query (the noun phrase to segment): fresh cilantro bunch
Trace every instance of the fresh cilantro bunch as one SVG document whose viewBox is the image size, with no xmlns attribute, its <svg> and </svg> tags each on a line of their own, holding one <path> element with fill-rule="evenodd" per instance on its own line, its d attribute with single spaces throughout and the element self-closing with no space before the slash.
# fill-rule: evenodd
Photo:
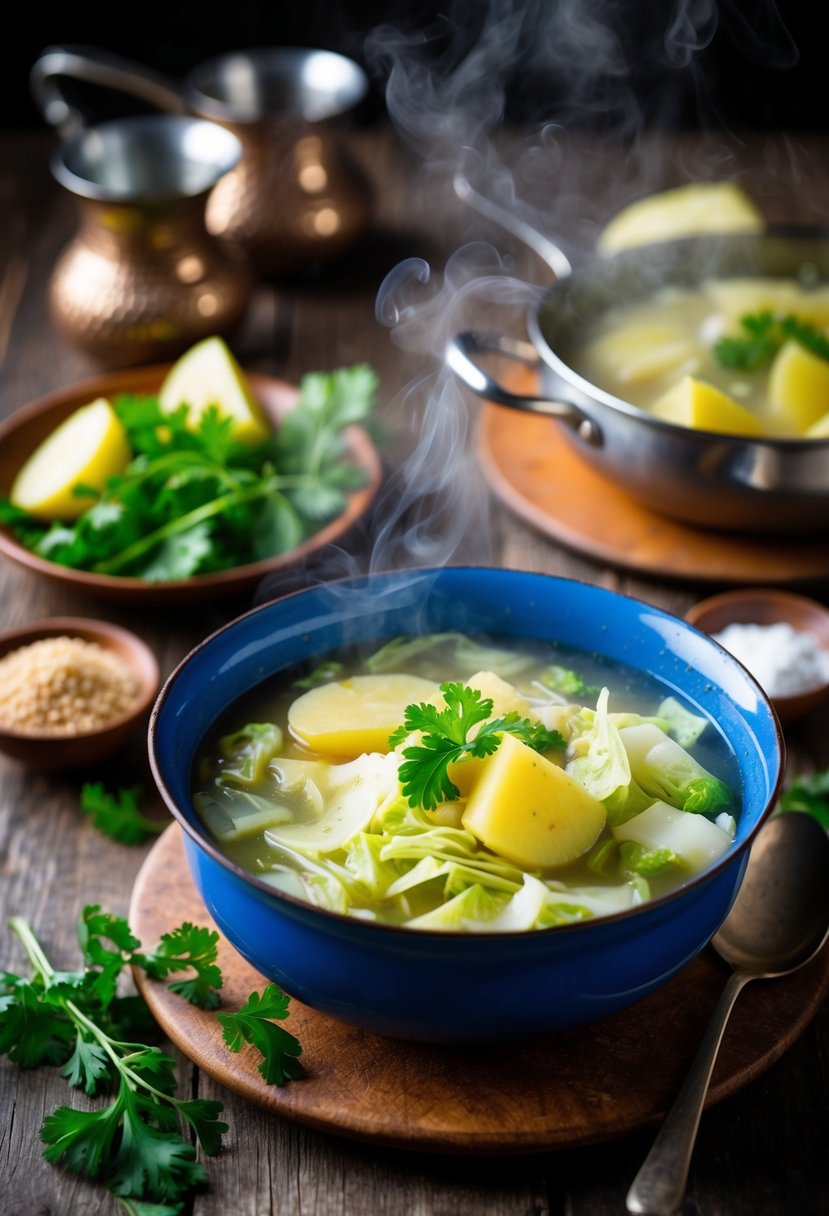
<svg viewBox="0 0 829 1216">
<path fill-rule="evenodd" d="M 105 1092 L 112 1094 L 110 1103 L 92 1111 L 61 1106 L 45 1118 L 41 1131 L 45 1158 L 107 1185 L 130 1212 L 179 1213 L 179 1201 L 207 1180 L 204 1168 L 196 1159 L 196 1148 L 182 1133 L 192 1131 L 206 1156 L 218 1154 L 227 1124 L 219 1120 L 223 1104 L 206 1099 L 182 1099 L 176 1096 L 175 1059 L 135 1038 L 148 1035 L 154 1025 L 147 1006 L 139 996 L 118 996 L 118 980 L 125 967 L 139 967 L 156 980 L 185 971 L 192 973 L 170 985 L 186 999 L 206 1009 L 215 1008 L 223 978 L 216 962 L 218 933 L 187 923 L 162 936 L 155 950 L 143 953 L 126 920 L 91 904 L 84 908 L 77 928 L 83 968 L 72 972 L 55 970 L 27 922 L 13 917 L 9 924 L 26 950 L 33 972 L 27 977 L 7 972 L 0 975 L 0 1052 L 23 1067 L 57 1064 L 68 1083 L 91 1096 Z M 268 985 L 261 996 L 254 992 L 239 1013 L 221 1013 L 224 1038 L 235 1052 L 248 1041 L 263 1053 L 262 1075 L 273 1084 L 301 1074 L 296 1059 L 302 1049 L 294 1037 L 265 1019 L 286 1017 L 288 999 L 276 985 Z"/>
<path fill-rule="evenodd" d="M 753 371 L 770 361 L 786 340 L 793 340 L 818 357 L 829 360 L 829 340 L 819 329 L 793 315 L 779 317 L 767 310 L 756 314 L 746 314 L 741 317 L 739 323 L 742 333 L 737 336 L 724 336 L 715 343 L 713 349 L 714 356 L 723 367 L 736 370 Z"/>
<path fill-rule="evenodd" d="M 448 765 L 467 758 L 483 758 L 495 753 L 504 733 L 513 734 L 535 751 L 561 750 L 567 745 L 559 732 L 547 730 L 542 724 L 533 722 L 514 711 L 498 718 L 490 719 L 495 704 L 478 690 L 456 681 L 439 685 L 447 708 L 442 710 L 427 703 L 409 705 L 405 710 L 404 723 L 389 738 L 390 747 L 395 748 L 414 732 L 422 732 L 421 742 L 403 749 L 404 762 L 399 771 L 403 794 L 412 806 L 434 809 L 440 802 L 456 800 L 461 793 L 449 776 Z M 471 738 L 469 732 L 479 727 Z"/>
<path fill-rule="evenodd" d="M 105 575 L 138 577 L 149 582 L 176 580 L 248 564 L 292 549 L 345 507 L 347 493 L 365 482 L 364 471 L 345 460 L 344 428 L 371 415 L 377 390 L 377 376 L 368 366 L 361 365 L 328 373 L 313 373 L 302 378 L 298 402 L 267 440 L 253 447 L 233 440 L 233 421 L 212 408 L 203 412 L 195 429 L 188 426 L 186 405 L 165 413 L 154 396 L 120 395 L 113 404 L 126 430 L 133 457 L 123 474 L 111 478 L 104 493 L 78 488 L 91 503 L 75 522 L 45 525 L 0 499 L 0 522 L 8 525 L 21 543 L 48 561 Z"/>
</svg>

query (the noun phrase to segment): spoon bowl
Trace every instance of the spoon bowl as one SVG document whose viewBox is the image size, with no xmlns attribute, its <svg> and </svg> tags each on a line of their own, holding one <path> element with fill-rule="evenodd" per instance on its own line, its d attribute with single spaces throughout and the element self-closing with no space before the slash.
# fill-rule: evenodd
<svg viewBox="0 0 829 1216">
<path fill-rule="evenodd" d="M 733 969 L 687 1077 L 647 1157 L 627 1194 L 627 1211 L 638 1216 L 672 1216 L 681 1209 L 693 1147 L 708 1086 L 727 1021 L 739 991 L 751 980 L 783 977 L 809 962 L 829 938 L 829 836 L 813 817 L 798 811 L 775 815 L 760 831 L 752 848 L 743 880 L 729 915 L 711 941 L 716 950 Z"/>
<path fill-rule="evenodd" d="M 811 816 L 798 812 L 774 816 L 761 832 L 752 848 L 744 880 L 728 917 L 712 940 L 713 947 L 736 970 L 749 973 L 748 978 L 772 978 L 785 975 L 808 962 L 821 947 L 829 930 L 829 836 Z"/>
</svg>

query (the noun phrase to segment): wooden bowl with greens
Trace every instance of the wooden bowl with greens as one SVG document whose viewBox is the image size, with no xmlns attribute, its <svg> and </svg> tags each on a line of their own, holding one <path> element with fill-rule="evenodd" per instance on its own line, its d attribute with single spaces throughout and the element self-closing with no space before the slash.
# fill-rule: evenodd
<svg viewBox="0 0 829 1216">
<path fill-rule="evenodd" d="M 380 485 L 381 465 L 377 450 L 360 422 L 370 414 L 376 389 L 375 375 L 365 366 L 307 375 L 297 387 L 263 375 L 241 373 L 247 403 L 224 414 L 204 404 L 197 411 L 178 401 L 177 364 L 113 372 L 73 384 L 29 403 L 0 425 L 0 553 L 34 573 L 101 598 L 152 603 L 177 603 L 250 592 L 270 573 L 291 566 L 342 535 L 366 513 Z"/>
</svg>

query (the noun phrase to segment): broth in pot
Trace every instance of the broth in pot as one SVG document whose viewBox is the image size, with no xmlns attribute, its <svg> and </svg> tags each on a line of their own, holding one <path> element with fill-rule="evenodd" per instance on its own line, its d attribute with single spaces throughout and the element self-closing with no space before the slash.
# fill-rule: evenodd
<svg viewBox="0 0 829 1216">
<path fill-rule="evenodd" d="M 666 286 L 647 299 L 609 308 L 570 353 L 570 366 L 588 381 L 662 420 L 703 430 L 753 437 L 784 438 L 823 438 L 829 434 L 829 286 L 810 286 L 795 279 L 738 278 L 703 280 L 698 287 Z"/>
</svg>

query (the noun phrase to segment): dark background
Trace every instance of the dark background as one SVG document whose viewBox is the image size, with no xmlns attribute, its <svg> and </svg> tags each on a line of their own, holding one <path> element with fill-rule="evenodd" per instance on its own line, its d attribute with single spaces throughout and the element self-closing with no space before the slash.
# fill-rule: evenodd
<svg viewBox="0 0 829 1216">
<path fill-rule="evenodd" d="M 17 0 L 0 51 L 3 95 L 2 124 L 7 129 L 44 126 L 29 93 L 28 73 L 40 50 L 51 44 L 84 44 L 108 49 L 181 80 L 190 67 L 222 51 L 264 45 L 302 45 L 340 50 L 369 67 L 374 93 L 358 118 L 368 123 L 382 118 L 389 64 L 399 55 L 409 69 L 415 63 L 442 84 L 460 71 L 488 35 L 490 95 L 503 93 L 502 116 L 520 122 L 560 122 L 574 128 L 613 128 L 621 109 L 645 129 L 746 128 L 822 130 L 829 124 L 825 3 L 760 0 L 462 0 L 388 0 L 295 0 L 290 4 L 253 0 L 122 4 L 94 10 L 47 0 L 29 5 Z M 95 120 L 138 108 L 98 91 L 87 101 Z M 378 26 L 386 30 L 395 53 L 377 56 L 370 50 Z"/>
</svg>

